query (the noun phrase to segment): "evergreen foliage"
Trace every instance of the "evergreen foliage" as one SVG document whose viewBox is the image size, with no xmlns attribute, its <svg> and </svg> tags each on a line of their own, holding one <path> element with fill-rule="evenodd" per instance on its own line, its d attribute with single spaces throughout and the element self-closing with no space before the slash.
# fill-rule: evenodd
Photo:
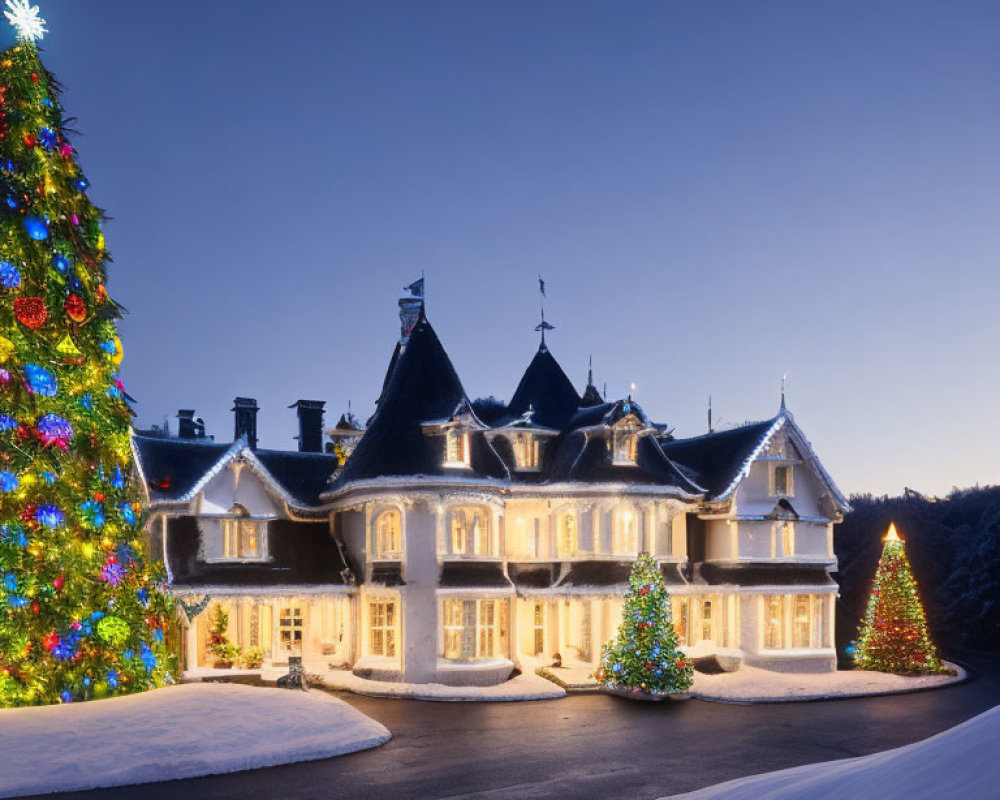
<svg viewBox="0 0 1000 800">
<path fill-rule="evenodd" d="M 942 672 L 942 666 L 930 637 L 915 581 L 906 555 L 904 542 L 898 538 L 894 525 L 890 525 L 889 534 L 886 538 L 854 657 L 855 663 L 859 668 L 899 674 L 914 674 Z"/>
<path fill-rule="evenodd" d="M 624 689 L 655 694 L 687 692 L 692 685 L 693 667 L 685 655 L 679 650 L 677 635 L 671 620 L 670 600 L 658 562 L 647 554 L 641 554 L 633 566 L 629 580 L 629 589 L 624 602 L 623 615 L 616 639 L 604 645 L 600 666 L 593 677 L 608 689 Z"/>
<path fill-rule="evenodd" d="M 162 569 L 148 559 L 142 538 L 140 495 L 134 486 L 130 438 L 131 413 L 118 372 L 122 352 L 115 325 L 121 311 L 105 290 L 106 254 L 101 213 L 86 197 L 87 183 L 66 134 L 57 83 L 43 65 L 35 43 L 25 40 L 0 54 L 0 583 L 0 706 L 67 702 L 143 690 L 169 681 L 170 659 L 164 646 L 164 624 L 173 608 L 158 588 Z"/>
</svg>

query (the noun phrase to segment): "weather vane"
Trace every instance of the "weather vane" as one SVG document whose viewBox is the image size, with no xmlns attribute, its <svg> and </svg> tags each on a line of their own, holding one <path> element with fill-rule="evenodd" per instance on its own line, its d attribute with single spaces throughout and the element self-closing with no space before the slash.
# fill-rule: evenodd
<svg viewBox="0 0 1000 800">
<path fill-rule="evenodd" d="M 40 7 L 30 5 L 28 0 L 6 0 L 6 6 L 8 10 L 4 11 L 4 15 L 16 31 L 16 37 L 18 41 L 33 42 L 42 38 L 47 31 L 45 20 L 40 17 Z"/>
</svg>

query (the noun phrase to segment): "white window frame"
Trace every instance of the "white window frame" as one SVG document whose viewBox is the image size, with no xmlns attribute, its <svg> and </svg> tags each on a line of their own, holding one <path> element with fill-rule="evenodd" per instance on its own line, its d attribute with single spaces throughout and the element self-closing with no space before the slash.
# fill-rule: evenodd
<svg viewBox="0 0 1000 800">
<path fill-rule="evenodd" d="M 616 466 L 637 466 L 638 430 L 639 426 L 635 423 L 630 421 L 625 421 L 612 429 L 612 464 Z"/>
<path fill-rule="evenodd" d="M 450 428 L 445 431 L 445 449 L 443 466 L 447 468 L 462 469 L 467 469 L 471 467 L 471 444 L 469 431 L 463 428 Z"/>
<path fill-rule="evenodd" d="M 369 598 L 368 603 L 368 648 L 370 656 L 392 659 L 398 658 L 399 650 L 399 644 L 397 603 L 395 599 L 387 598 Z"/>
<path fill-rule="evenodd" d="M 466 506 L 449 507 L 447 517 L 447 534 L 450 554 L 460 556 L 495 556 L 490 512 L 486 507 L 472 505 Z M 471 520 L 478 517 L 480 521 L 478 525 L 472 525 Z M 461 520 L 461 526 L 457 523 Z"/>
<path fill-rule="evenodd" d="M 278 611 L 278 645 L 281 651 L 285 653 L 301 655 L 304 641 L 305 617 L 303 606 L 292 603 L 280 605 Z"/>
<path fill-rule="evenodd" d="M 403 529 L 403 514 L 399 509 L 391 508 L 383 510 L 376 515 L 373 525 L 372 536 L 372 556 L 374 560 L 399 560 L 402 555 Z M 389 534 L 384 527 L 393 517 L 396 521 L 396 531 L 393 537 L 394 541 L 387 541 Z"/>
<path fill-rule="evenodd" d="M 243 506 L 236 505 L 230 510 L 230 515 L 220 520 L 222 561 L 247 562 L 263 561 L 267 559 L 267 520 L 252 517 Z M 252 536 L 254 546 L 249 553 L 245 547 L 245 539 Z"/>
<path fill-rule="evenodd" d="M 792 465 L 788 463 L 772 463 L 770 473 L 770 493 L 771 497 L 786 498 L 794 497 L 794 470 Z M 778 470 L 783 470 L 785 475 L 785 491 L 778 491 L 777 475 Z"/>
<path fill-rule="evenodd" d="M 821 650 L 826 648 L 827 635 L 826 628 L 826 596 L 822 594 L 794 593 L 761 595 L 761 650 L 765 652 L 800 651 Z M 804 638 L 800 626 L 803 622 L 806 626 Z"/>
<path fill-rule="evenodd" d="M 455 661 L 485 660 L 499 657 L 502 643 L 501 619 L 503 599 L 491 598 L 476 599 L 458 598 L 447 598 L 442 601 L 442 644 L 441 657 L 446 660 Z M 471 627 L 466 625 L 467 614 L 472 621 Z"/>
</svg>

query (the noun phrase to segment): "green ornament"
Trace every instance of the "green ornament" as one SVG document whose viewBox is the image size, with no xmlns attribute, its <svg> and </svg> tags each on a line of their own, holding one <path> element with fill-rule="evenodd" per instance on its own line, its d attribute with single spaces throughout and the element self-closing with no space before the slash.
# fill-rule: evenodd
<svg viewBox="0 0 1000 800">
<path fill-rule="evenodd" d="M 99 621 L 97 625 L 97 634 L 101 639 L 110 644 L 120 644 L 127 640 L 129 633 L 129 627 L 125 621 L 115 616 L 106 616 Z"/>
</svg>

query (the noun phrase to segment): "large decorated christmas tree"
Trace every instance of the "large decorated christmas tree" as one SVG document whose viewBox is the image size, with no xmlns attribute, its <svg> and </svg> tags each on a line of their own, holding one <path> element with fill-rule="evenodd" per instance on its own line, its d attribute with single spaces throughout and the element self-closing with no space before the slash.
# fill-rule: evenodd
<svg viewBox="0 0 1000 800">
<path fill-rule="evenodd" d="M 604 645 L 600 666 L 593 677 L 606 689 L 626 694 L 647 695 L 666 695 L 687 692 L 692 685 L 693 671 L 691 663 L 679 649 L 677 635 L 671 620 L 670 598 L 658 563 L 649 554 L 640 554 L 632 569 L 621 622 L 616 639 Z"/>
<path fill-rule="evenodd" d="M 858 668 L 901 674 L 931 673 L 945 671 L 930 638 L 923 608 L 920 601 L 916 584 L 905 551 L 905 545 L 891 522 L 883 547 L 866 613 L 854 654 L 854 660 Z"/>
<path fill-rule="evenodd" d="M 170 680 L 163 629 L 171 604 L 157 588 L 162 575 L 147 559 L 141 535 L 139 493 L 131 484 L 130 411 L 118 371 L 123 352 L 116 330 L 119 309 L 106 290 L 105 264 L 108 260 L 102 228 L 102 212 L 87 199 L 88 182 L 76 161 L 77 153 L 66 134 L 58 84 L 42 64 L 36 41 L 46 31 L 36 9 L 23 0 L 7 0 L 5 15 L 16 29 L 17 43 L 0 55 L 0 442 L 0 707 L 80 700 L 148 689 Z"/>
</svg>

